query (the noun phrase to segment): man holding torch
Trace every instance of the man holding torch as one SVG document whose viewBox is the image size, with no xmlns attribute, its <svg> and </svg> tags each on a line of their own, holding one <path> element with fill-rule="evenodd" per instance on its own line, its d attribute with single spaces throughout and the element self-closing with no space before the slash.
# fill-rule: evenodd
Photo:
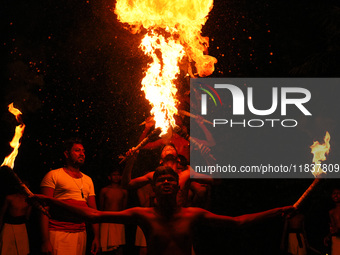
<svg viewBox="0 0 340 255">
<path fill-rule="evenodd" d="M 110 222 L 126 224 L 128 223 L 140 225 L 145 234 L 148 246 L 148 254 L 163 255 L 170 255 L 176 254 L 187 255 L 191 254 L 193 228 L 198 224 L 235 229 L 253 224 L 271 218 L 283 215 L 295 209 L 291 206 L 277 208 L 262 212 L 233 217 L 217 215 L 200 208 L 188 207 L 183 207 L 178 204 L 177 199 L 177 194 L 180 188 L 179 183 L 179 175 L 170 167 L 166 166 L 162 166 L 157 168 L 153 175 L 152 184 L 156 197 L 157 202 L 155 207 L 144 208 L 138 207 L 117 212 L 107 211 L 99 211 L 68 204 L 54 198 L 38 195 L 36 196 L 51 205 L 61 208 L 69 212 L 74 216 L 83 218 L 92 222 Z M 62 217 L 64 214 L 56 214 L 55 217 Z"/>
<path fill-rule="evenodd" d="M 80 139 L 75 138 L 65 142 L 65 149 L 64 154 L 66 161 L 66 166 L 52 171 L 46 174 L 41 183 L 42 194 L 62 200 L 69 204 L 96 209 L 94 186 L 91 178 L 80 171 L 80 167 L 84 164 L 85 158 L 85 151 Z M 85 255 L 86 249 L 86 231 L 84 222 L 75 223 L 71 222 L 58 221 L 51 219 L 42 214 L 41 228 L 42 232 L 42 254 L 65 255 Z M 98 224 L 93 224 L 94 239 L 92 243 L 91 252 L 97 254 L 99 247 L 99 228 Z"/>
</svg>

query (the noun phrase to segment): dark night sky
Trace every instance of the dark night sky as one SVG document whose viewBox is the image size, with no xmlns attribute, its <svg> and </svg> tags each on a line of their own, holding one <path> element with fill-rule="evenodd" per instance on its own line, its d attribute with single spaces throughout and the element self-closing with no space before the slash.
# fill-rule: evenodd
<svg viewBox="0 0 340 255">
<path fill-rule="evenodd" d="M 1 123 L 0 158 L 4 158 L 10 151 L 8 144 L 12 137 L 16 123 L 13 116 L 7 112 L 7 105 L 12 102 L 22 111 L 26 128 L 15 169 L 22 177 L 31 181 L 33 190 L 37 191 L 40 180 L 47 171 L 62 166 L 60 144 L 63 139 L 75 135 L 82 137 L 85 142 L 87 153 L 87 161 L 84 171 L 92 177 L 98 190 L 104 185 L 107 171 L 118 163 L 118 155 L 135 145 L 142 130 L 139 125 L 149 114 L 150 109 L 140 89 L 140 83 L 148 60 L 138 48 L 142 35 L 133 35 L 122 27 L 113 12 L 114 2 L 104 0 L 92 1 L 81 1 L 69 0 L 53 1 L 49 0 L 39 1 L 6 0 L 1 7 L 1 41 L 2 61 L 0 118 Z M 339 77 L 340 37 L 340 7 L 338 1 L 279 1 L 259 0 L 227 1 L 217 0 L 202 31 L 204 36 L 210 37 L 209 54 L 217 58 L 216 70 L 210 77 Z M 312 180 L 226 180 L 215 190 L 213 210 L 226 214 L 245 213 L 294 202 Z M 323 215 L 329 209 L 329 201 L 324 201 L 317 205 L 328 194 L 325 190 L 319 194 L 306 210 L 312 215 Z M 337 108 L 327 116 L 333 123 L 326 123 L 333 131 L 338 130 Z M 312 140 L 324 134 L 322 129 L 316 129 L 307 136 Z"/>
</svg>

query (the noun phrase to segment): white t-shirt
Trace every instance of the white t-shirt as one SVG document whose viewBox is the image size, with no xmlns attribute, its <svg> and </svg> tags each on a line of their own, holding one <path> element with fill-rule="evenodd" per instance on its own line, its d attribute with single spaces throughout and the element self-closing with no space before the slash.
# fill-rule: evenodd
<svg viewBox="0 0 340 255">
<path fill-rule="evenodd" d="M 70 199 L 87 202 L 89 196 L 95 196 L 94 187 L 93 183 L 91 178 L 83 173 L 81 178 L 74 178 L 67 174 L 63 168 L 58 168 L 60 169 L 52 170 L 47 173 L 43 179 L 40 186 L 45 187 L 53 188 L 55 190 L 53 197 L 63 200 Z M 84 197 L 81 196 L 83 192 Z"/>
</svg>

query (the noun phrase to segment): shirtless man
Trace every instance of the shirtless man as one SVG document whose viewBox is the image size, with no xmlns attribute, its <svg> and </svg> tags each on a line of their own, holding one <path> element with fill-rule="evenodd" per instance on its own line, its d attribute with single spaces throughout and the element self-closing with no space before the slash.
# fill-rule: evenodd
<svg viewBox="0 0 340 255">
<path fill-rule="evenodd" d="M 281 215 L 286 212 L 293 210 L 292 206 L 273 209 L 263 212 L 234 217 L 217 215 L 200 208 L 182 207 L 178 205 L 176 197 L 180 188 L 179 183 L 179 176 L 172 168 L 162 166 L 157 168 L 154 174 L 152 183 L 157 202 L 155 207 L 147 208 L 133 208 L 119 212 L 103 212 L 88 208 L 83 208 L 66 204 L 54 198 L 38 195 L 39 198 L 53 205 L 64 208 L 71 213 L 93 222 L 135 223 L 140 226 L 145 234 L 148 245 L 148 254 L 153 255 L 187 255 L 191 254 L 192 242 L 192 231 L 194 226 L 199 223 L 207 225 L 231 228 L 235 228 L 244 226 L 269 218 Z"/>
<path fill-rule="evenodd" d="M 108 177 L 110 183 L 109 185 L 101 189 L 100 193 L 99 202 L 99 206 L 100 210 L 105 211 L 120 211 L 126 209 L 127 201 L 127 190 L 123 189 L 120 184 L 121 179 L 121 175 L 119 171 L 115 169 Z M 123 254 L 122 247 L 121 245 L 125 245 L 125 228 L 123 224 L 103 223 L 100 226 L 100 241 L 102 252 L 107 252 L 115 250 L 115 254 Z"/>
<path fill-rule="evenodd" d="M 27 233 L 26 224 L 31 211 L 31 206 L 26 203 L 26 198 L 23 194 L 19 193 L 14 193 L 16 194 L 7 195 L 5 199 L 4 203 L 0 211 L 0 254 L 15 254 L 24 255 L 29 254 L 29 241 Z"/>
<path fill-rule="evenodd" d="M 178 201 L 177 201 L 180 206 L 186 206 L 188 199 L 188 194 L 192 179 L 191 178 L 195 178 L 195 175 L 201 175 L 190 170 L 190 166 L 188 166 L 186 170 L 182 171 L 178 166 L 177 150 L 173 145 L 169 144 L 170 145 L 165 145 L 161 153 L 161 158 L 160 163 L 164 166 L 168 166 L 172 168 L 179 176 L 179 190 L 177 196 Z M 128 161 L 123 173 L 122 182 L 122 186 L 125 188 L 139 188 L 148 184 L 152 182 L 154 173 L 154 171 L 148 173 L 135 179 L 131 179 L 131 174 L 136 155 L 134 155 Z M 199 178 L 195 181 L 203 183 L 212 184 L 213 179 L 208 177 L 204 178 Z M 190 178 L 190 171 L 192 175 Z"/>
<path fill-rule="evenodd" d="M 182 136 L 177 133 L 171 128 L 168 130 L 168 134 L 164 137 L 157 140 L 149 143 L 145 145 L 142 149 L 152 150 L 163 147 L 170 144 L 176 149 L 178 157 L 187 162 L 184 170 L 186 170 L 189 164 L 190 160 L 190 150 L 196 146 L 190 146 L 190 143 L 187 137 L 182 137 L 183 134 L 184 136 L 188 135 L 187 127 L 183 123 L 182 117 L 175 115 L 176 124 L 180 127 L 181 131 Z M 208 208 L 210 199 L 209 196 L 211 188 L 210 186 L 211 182 L 198 181 L 200 182 L 190 182 L 188 190 L 191 193 L 185 192 L 190 196 L 185 198 L 186 202 L 185 206 L 188 205 L 187 201 L 191 199 L 191 204 L 202 206 L 204 208 Z M 195 144 L 200 146 L 199 152 L 207 164 L 211 164 L 214 159 L 210 154 L 210 148 L 216 145 L 215 141 L 212 135 L 204 124 L 202 116 L 195 120 L 203 132 L 205 136 L 205 140 L 200 139 L 191 137 L 191 141 Z M 139 143 L 145 138 L 155 124 L 153 117 L 149 117 L 145 122 L 145 128 L 139 139 Z M 182 164 L 178 164 L 176 172 L 180 173 L 183 169 Z"/>
<path fill-rule="evenodd" d="M 297 211 L 292 214 L 286 217 L 285 220 L 283 233 L 281 243 L 281 250 L 288 254 L 295 255 L 307 255 L 307 248 L 309 248 L 309 243 L 308 245 L 307 237 L 304 225 L 304 215 L 298 211 Z"/>
<path fill-rule="evenodd" d="M 332 249 L 331 254 L 334 255 L 340 254 L 340 188 L 337 187 L 333 189 L 331 197 L 335 205 L 335 207 L 329 211 L 330 223 L 330 235 L 325 238 L 324 242 L 328 247 L 328 241 L 331 236 L 331 247 L 332 245 L 331 251 Z"/>
</svg>

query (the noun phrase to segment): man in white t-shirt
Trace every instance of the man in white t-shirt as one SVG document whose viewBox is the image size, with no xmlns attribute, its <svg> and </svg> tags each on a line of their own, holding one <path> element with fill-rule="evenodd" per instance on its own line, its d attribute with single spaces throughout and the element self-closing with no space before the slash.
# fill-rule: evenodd
<svg viewBox="0 0 340 255">
<path fill-rule="evenodd" d="M 62 168 L 50 171 L 46 174 L 41 183 L 41 188 L 42 194 L 62 200 L 70 204 L 87 207 L 96 208 L 94 186 L 91 178 L 80 171 L 80 167 L 84 164 L 85 158 L 85 151 L 80 139 L 74 138 L 65 142 L 65 148 L 64 155 L 66 159 L 66 165 Z M 86 230 L 85 223 L 80 221 L 79 223 L 58 221 L 49 219 L 43 214 L 41 223 L 42 237 L 42 245 L 41 250 L 43 254 L 64 255 L 85 255 L 86 249 Z M 99 228 L 98 224 L 93 224 L 94 239 L 92 243 L 91 252 L 97 254 L 99 247 Z"/>
</svg>

